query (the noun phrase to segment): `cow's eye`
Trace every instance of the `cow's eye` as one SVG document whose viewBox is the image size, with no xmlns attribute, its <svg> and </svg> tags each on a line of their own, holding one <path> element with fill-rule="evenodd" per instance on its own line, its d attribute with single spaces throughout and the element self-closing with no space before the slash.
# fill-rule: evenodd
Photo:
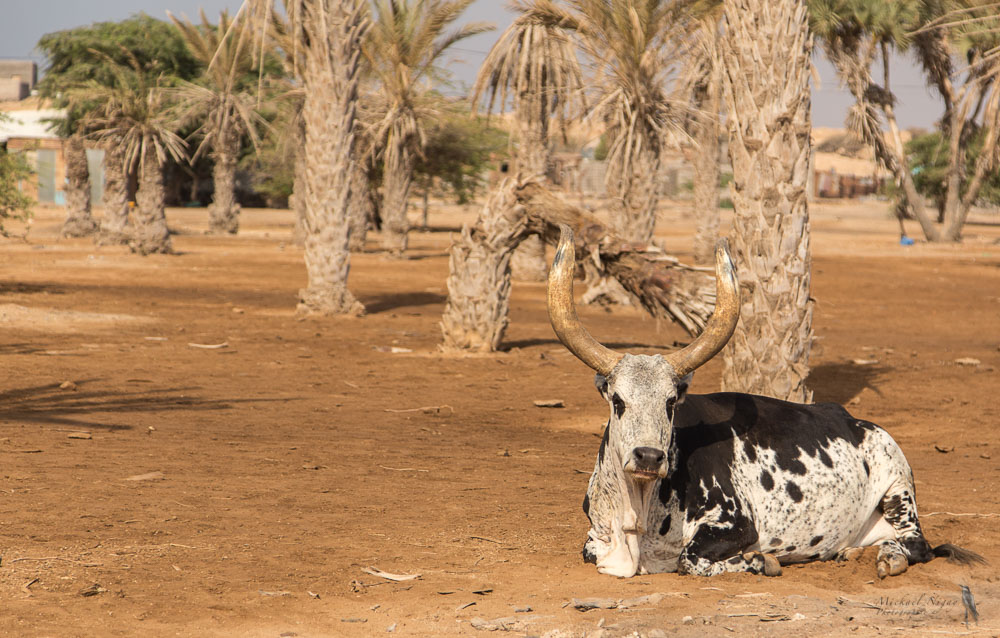
<svg viewBox="0 0 1000 638">
<path fill-rule="evenodd" d="M 672 397 L 666 400 L 666 411 L 669 416 L 673 418 L 674 411 L 677 401 L 676 397 Z"/>
<path fill-rule="evenodd" d="M 616 392 L 612 397 L 612 405 L 615 413 L 618 418 L 621 418 L 625 410 L 625 404 Z"/>
</svg>

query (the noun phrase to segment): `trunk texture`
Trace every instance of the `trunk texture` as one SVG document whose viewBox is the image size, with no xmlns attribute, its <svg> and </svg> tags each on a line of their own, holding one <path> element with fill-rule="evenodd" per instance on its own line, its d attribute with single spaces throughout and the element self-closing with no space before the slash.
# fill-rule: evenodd
<svg viewBox="0 0 1000 638">
<path fill-rule="evenodd" d="M 714 264 L 715 243 L 718 238 L 720 223 L 718 187 L 719 177 L 719 84 L 714 77 L 699 93 L 695 107 L 708 114 L 698 124 L 696 131 L 693 184 L 693 203 L 696 222 L 695 250 L 694 255 L 697 264 Z"/>
<path fill-rule="evenodd" d="M 652 315 L 679 323 L 693 336 L 701 332 L 714 307 L 715 292 L 713 276 L 689 268 L 652 246 L 636 245 L 618 238 L 598 219 L 570 205 L 533 179 L 524 181 L 505 180 L 491 196 L 473 228 L 466 227 L 451 249 L 450 270 L 448 281 L 449 296 L 441 323 L 445 349 L 491 351 L 497 349 L 507 325 L 510 287 L 509 261 L 511 252 L 526 236 L 537 235 L 548 245 L 557 246 L 560 224 L 567 224 L 574 229 L 578 269 L 591 278 L 606 277 L 615 279 L 635 302 Z"/>
<path fill-rule="evenodd" d="M 310 13 L 303 22 L 311 45 L 303 50 L 305 65 L 303 76 L 305 87 L 303 118 L 305 125 L 305 260 L 309 284 L 299 292 L 298 313 L 303 314 L 363 314 L 364 307 L 347 288 L 350 263 L 348 209 L 350 202 L 350 174 L 354 140 L 360 48 L 365 23 L 361 0 L 315 0 L 309 5 Z"/>
<path fill-rule="evenodd" d="M 484 206 L 473 229 L 463 225 L 461 235 L 450 248 L 449 271 L 447 287 L 449 293 L 441 323 L 444 349 L 489 352 L 497 350 L 507 326 L 511 280 L 511 257 L 514 250 L 524 237 L 524 223 L 517 211 L 514 193 L 506 183 L 493 192 Z"/>
<path fill-rule="evenodd" d="M 66 237 L 83 237 L 95 234 L 99 228 L 91 213 L 90 186 L 89 173 L 85 145 L 81 136 L 73 135 L 66 139 L 64 146 L 64 152 L 67 182 L 66 187 L 66 197 L 67 215 L 61 230 L 61 236 Z"/>
<path fill-rule="evenodd" d="M 104 215 L 101 223 L 99 243 L 105 245 L 127 245 L 132 237 L 132 229 L 129 219 L 128 180 L 123 149 L 120 144 L 113 142 L 105 146 L 104 169 L 104 184 L 103 201 Z"/>
<path fill-rule="evenodd" d="M 163 170 L 154 153 L 150 152 L 140 163 L 140 181 L 136 196 L 135 229 L 130 242 L 130 246 L 133 252 L 144 255 L 154 253 L 172 253 L 172 246 L 165 216 L 165 197 L 163 177 Z"/>
<path fill-rule="evenodd" d="M 519 144 L 517 154 L 517 169 L 522 177 L 540 176 L 543 180 L 547 172 L 549 158 L 548 139 L 548 114 L 545 109 L 545 101 L 527 92 L 520 96 L 518 123 Z M 544 246 L 539 238 L 532 236 L 527 238 L 515 249 L 511 264 L 514 280 L 544 282 L 547 276 L 547 265 Z"/>
<path fill-rule="evenodd" d="M 218 138 L 214 152 L 213 183 L 214 187 L 213 200 L 209 210 L 209 234 L 234 234 L 238 233 L 240 208 L 235 197 L 237 163 L 240 145 L 240 136 L 230 125 Z"/>
<path fill-rule="evenodd" d="M 805 387 L 812 339 L 812 303 L 810 299 L 810 237 L 806 187 L 810 150 L 810 80 L 812 41 L 807 25 L 806 3 L 794 0 L 724 0 L 726 35 L 723 41 L 724 89 L 730 120 L 730 150 L 734 176 L 732 193 L 735 209 L 732 248 L 742 289 L 741 316 L 735 333 L 724 350 L 723 389 L 765 395 L 798 402 L 811 402 L 812 393 Z"/>
<path fill-rule="evenodd" d="M 366 237 L 373 214 L 372 200 L 370 192 L 372 188 L 368 174 L 367 168 L 364 163 L 356 158 L 351 167 L 351 200 L 349 216 L 350 251 L 355 252 L 362 252 L 366 244 Z"/>
<path fill-rule="evenodd" d="M 413 156 L 405 141 L 400 140 L 392 142 L 399 144 L 386 163 L 385 169 L 383 219 L 382 227 L 383 249 L 396 256 L 401 256 L 407 250 L 409 225 L 407 215 L 409 193 L 412 181 L 413 167 Z"/>
<path fill-rule="evenodd" d="M 619 208 L 616 227 L 618 236 L 628 241 L 640 244 L 648 244 L 652 243 L 656 219 L 656 212 L 659 196 L 657 178 L 660 172 L 660 155 L 647 146 L 635 152 L 631 160 L 631 167 L 624 176 L 615 177 L 609 185 L 609 195 L 616 200 Z"/>
<path fill-rule="evenodd" d="M 295 246 L 304 247 L 306 233 L 305 228 L 306 208 L 305 185 L 305 175 L 304 130 L 298 126 L 296 147 L 294 152 L 293 179 L 293 192 L 289 203 L 295 215 L 295 224 L 293 232 L 293 242 Z"/>
</svg>

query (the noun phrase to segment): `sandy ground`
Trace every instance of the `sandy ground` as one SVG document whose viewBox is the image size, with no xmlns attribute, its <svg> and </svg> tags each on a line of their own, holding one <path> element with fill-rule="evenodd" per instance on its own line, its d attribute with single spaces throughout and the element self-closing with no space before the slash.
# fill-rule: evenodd
<svg viewBox="0 0 1000 638">
<path fill-rule="evenodd" d="M 937 560 L 878 582 L 871 553 L 856 562 L 787 566 L 779 579 L 732 574 L 711 579 L 663 574 L 622 580 L 599 574 L 579 556 L 588 525 L 580 506 L 608 409 L 592 387 L 592 373 L 560 347 L 547 322 L 542 284 L 515 284 L 505 353 L 461 358 L 438 353 L 450 231 L 474 215 L 474 209 L 435 208 L 432 232 L 414 232 L 411 260 L 388 260 L 375 251 L 354 256 L 350 285 L 369 309 L 366 318 L 295 319 L 295 291 L 306 283 L 301 251 L 290 244 L 291 216 L 285 211 L 245 211 L 240 237 L 206 237 L 206 210 L 169 210 L 178 255 L 140 257 L 80 240 L 57 240 L 61 211 L 40 209 L 27 242 L 5 239 L 0 256 L 0 348 L 4 360 L 0 407 L 0 634 L 8 636 L 246 636 L 489 635 L 491 630 L 519 635 L 689 636 L 996 635 L 1000 632 L 1000 583 L 993 566 L 962 568 Z M 955 542 L 1000 562 L 1000 406 L 1000 217 L 979 214 L 961 246 L 902 246 L 884 203 L 822 203 L 813 207 L 815 345 L 810 382 L 818 400 L 845 403 L 855 415 L 880 423 L 896 437 L 914 468 L 924 529 L 932 542 Z M 580 315 L 597 337 L 616 347 L 652 353 L 686 337 L 677 326 L 654 322 L 636 310 L 583 308 Z M 680 204 L 666 207 L 658 229 L 671 252 L 690 255 L 693 224 Z M 969 584 L 982 614 L 979 624 L 964 625 L 958 584 Z M 716 391 L 721 363 L 713 361 L 697 374 L 692 392 Z M 588 597 L 622 601 L 615 609 L 578 611 L 570 600 Z M 365 572 L 369 567 L 421 578 L 397 583 Z M 561 399 L 563 409 L 536 409 L 535 399 Z"/>
</svg>

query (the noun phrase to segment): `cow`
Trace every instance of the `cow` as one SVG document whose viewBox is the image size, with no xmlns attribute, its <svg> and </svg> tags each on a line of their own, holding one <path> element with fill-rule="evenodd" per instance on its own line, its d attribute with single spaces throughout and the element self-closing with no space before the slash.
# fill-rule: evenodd
<svg viewBox="0 0 1000 638">
<path fill-rule="evenodd" d="M 897 443 L 879 425 L 855 418 L 837 404 L 800 404 L 742 393 L 686 394 L 692 373 L 718 353 L 733 334 L 739 315 L 739 287 L 726 241 L 716 246 L 716 306 L 703 332 L 683 349 L 663 356 L 623 354 L 602 345 L 581 325 L 572 299 L 575 262 L 572 230 L 563 225 L 548 282 L 548 310 L 553 329 L 564 346 L 597 373 L 595 383 L 611 410 L 583 505 L 591 525 L 583 550 L 584 561 L 595 563 L 599 572 L 620 577 L 662 572 L 709 576 L 733 571 L 778 576 L 782 565 L 857 555 L 857 548 L 876 546 L 878 578 L 904 573 L 909 565 L 941 557 L 963 564 L 985 562 L 980 555 L 950 544 L 932 547 L 925 538 L 918 519 L 912 471 Z"/>
</svg>

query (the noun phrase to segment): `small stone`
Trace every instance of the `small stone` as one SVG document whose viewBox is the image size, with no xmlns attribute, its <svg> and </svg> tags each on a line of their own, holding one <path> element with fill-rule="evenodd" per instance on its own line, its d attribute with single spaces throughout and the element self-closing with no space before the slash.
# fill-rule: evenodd
<svg viewBox="0 0 1000 638">
<path fill-rule="evenodd" d="M 692 616 L 684 616 L 682 619 L 682 623 L 685 624 L 694 624 L 694 620 Z"/>
<path fill-rule="evenodd" d="M 536 407 L 545 408 L 563 408 L 565 403 L 561 400 L 555 399 L 551 399 L 549 400 L 536 400 L 532 402 Z"/>
<path fill-rule="evenodd" d="M 965 357 L 963 358 L 959 358 L 954 361 L 956 364 L 964 366 L 978 366 L 981 364 L 981 360 L 970 357 Z"/>
<path fill-rule="evenodd" d="M 85 432 L 74 432 L 68 434 L 67 438 L 74 439 L 82 439 L 87 440 L 92 439 L 92 434 Z"/>
<path fill-rule="evenodd" d="M 74 382 L 70 381 L 66 381 L 61 383 L 59 387 L 60 389 L 65 390 L 72 391 L 76 391 L 78 386 Z"/>
</svg>

